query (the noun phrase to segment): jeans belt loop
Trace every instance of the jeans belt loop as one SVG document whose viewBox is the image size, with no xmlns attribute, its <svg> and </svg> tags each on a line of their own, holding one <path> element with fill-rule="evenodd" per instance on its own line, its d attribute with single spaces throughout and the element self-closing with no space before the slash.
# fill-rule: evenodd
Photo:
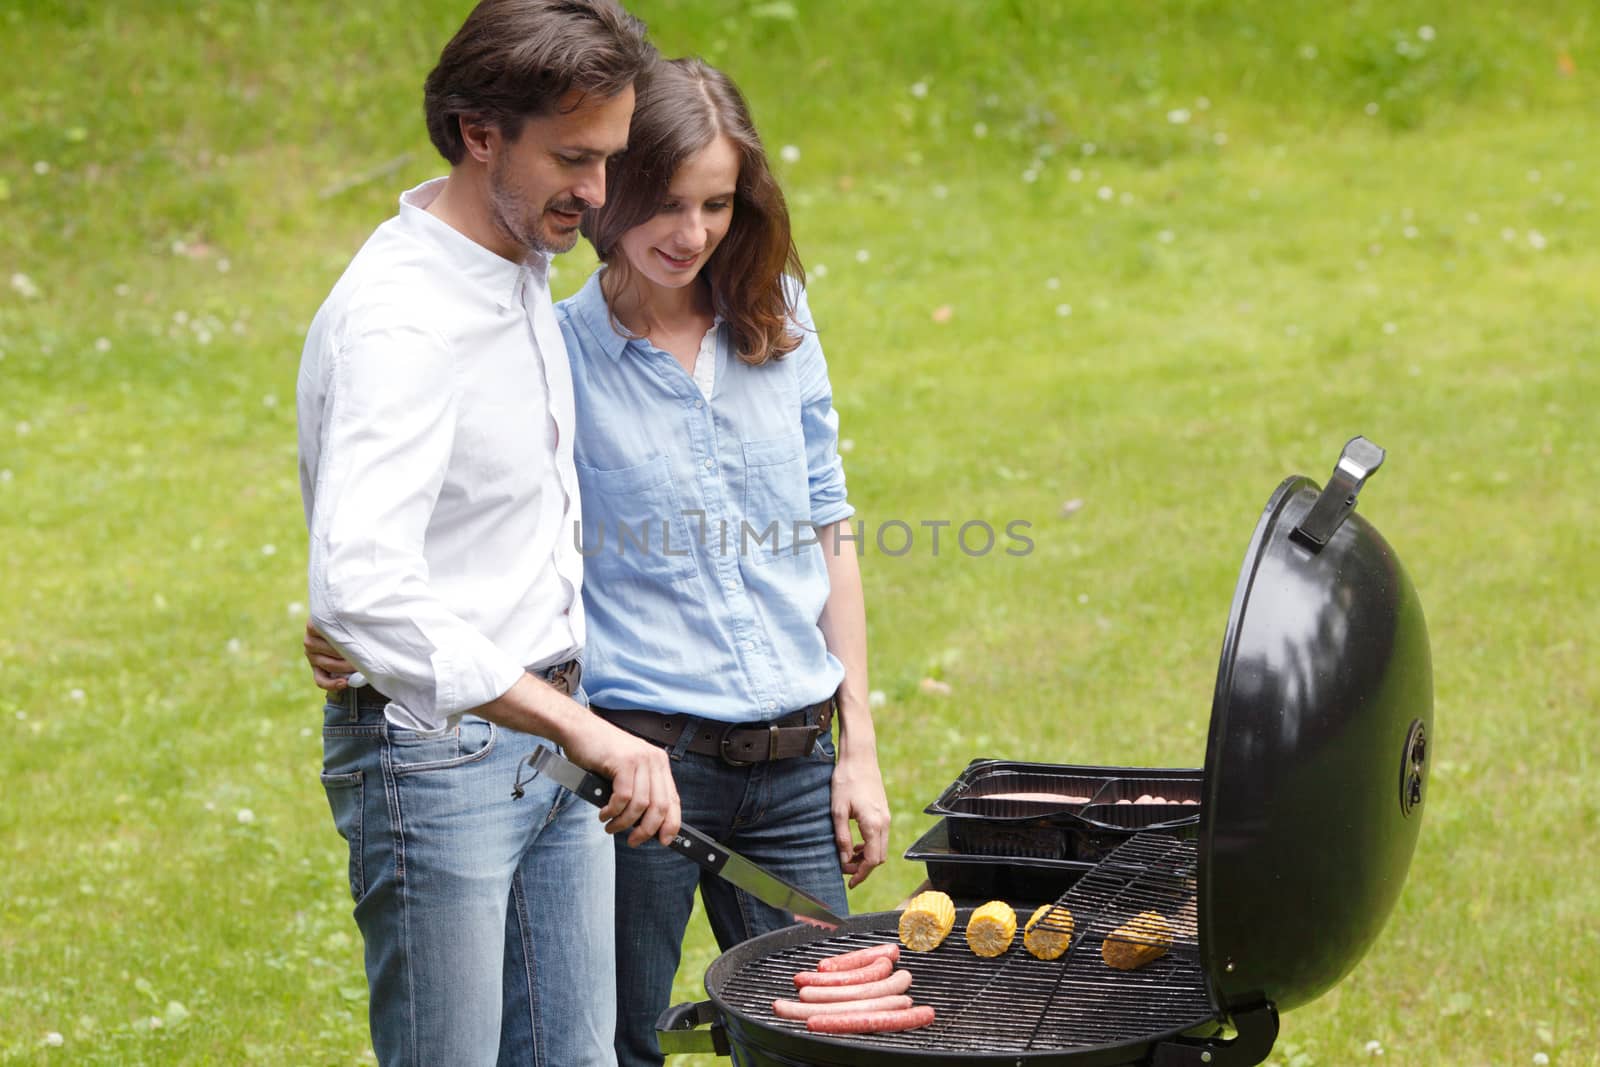
<svg viewBox="0 0 1600 1067">
<path fill-rule="evenodd" d="M 777 757 L 777 753 L 779 734 L 779 729 L 775 722 L 768 725 L 768 761 L 774 761 Z"/>
</svg>

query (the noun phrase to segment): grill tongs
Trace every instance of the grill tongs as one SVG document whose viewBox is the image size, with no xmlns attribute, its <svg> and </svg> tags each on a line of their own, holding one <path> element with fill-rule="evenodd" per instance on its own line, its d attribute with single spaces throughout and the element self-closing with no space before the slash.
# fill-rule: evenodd
<svg viewBox="0 0 1600 1067">
<path fill-rule="evenodd" d="M 839 927 L 845 921 L 820 902 L 769 871 L 721 845 L 705 834 L 687 825 L 683 825 L 668 847 L 771 906 L 794 914 L 797 919 Z M 544 773 L 553 781 L 598 807 L 604 807 L 611 795 L 611 784 L 599 776 L 573 764 L 552 749 L 542 747 L 528 760 L 536 773 Z"/>
</svg>

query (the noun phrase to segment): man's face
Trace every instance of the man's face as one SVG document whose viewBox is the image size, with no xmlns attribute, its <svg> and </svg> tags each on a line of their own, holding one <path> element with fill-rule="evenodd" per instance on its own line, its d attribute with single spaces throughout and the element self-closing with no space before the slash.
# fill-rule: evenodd
<svg viewBox="0 0 1600 1067">
<path fill-rule="evenodd" d="M 554 113 L 525 121 L 515 142 L 496 138 L 497 148 L 488 164 L 492 222 L 508 239 L 527 252 L 559 253 L 571 250 L 577 241 L 582 211 L 604 204 L 606 161 L 625 148 L 635 99 L 630 86 L 614 96 L 603 98 L 573 92 L 563 99 Z"/>
</svg>

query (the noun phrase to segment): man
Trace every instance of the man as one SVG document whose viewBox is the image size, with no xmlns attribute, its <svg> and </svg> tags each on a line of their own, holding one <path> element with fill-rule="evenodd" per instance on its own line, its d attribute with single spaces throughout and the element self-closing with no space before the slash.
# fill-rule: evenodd
<svg viewBox="0 0 1600 1067">
<path fill-rule="evenodd" d="M 482 0 L 443 51 L 424 88 L 428 131 L 451 171 L 402 195 L 398 216 L 377 228 L 311 323 L 298 382 L 302 487 L 310 538 L 311 621 L 359 668 L 367 683 L 333 695 L 325 711 L 323 779 L 338 828 L 350 845 L 350 884 L 365 945 L 373 1043 L 383 1065 L 610 1064 L 614 1008 L 611 844 L 602 831 L 629 831 L 632 844 L 676 835 L 680 811 L 666 753 L 588 713 L 576 683 L 584 632 L 580 558 L 567 535 L 577 511 L 571 380 L 547 285 L 548 257 L 574 246 L 581 211 L 604 202 L 606 161 L 626 146 L 635 78 L 651 57 L 640 25 L 611 0 Z M 614 782 L 614 797 L 601 813 L 543 779 L 512 799 L 519 764 L 549 743 Z"/>
</svg>

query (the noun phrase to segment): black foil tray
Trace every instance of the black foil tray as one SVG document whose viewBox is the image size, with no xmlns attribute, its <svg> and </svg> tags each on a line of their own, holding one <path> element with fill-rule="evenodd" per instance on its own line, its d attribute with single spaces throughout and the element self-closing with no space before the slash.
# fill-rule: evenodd
<svg viewBox="0 0 1600 1067">
<path fill-rule="evenodd" d="M 1185 838 L 1197 834 L 1203 775 L 1201 770 L 1048 764 L 982 759 L 974 760 L 924 811 L 944 816 L 951 848 L 969 855 L 1085 862 L 1098 861 L 1136 832 L 1160 830 Z M 1165 803 L 1139 802 L 1146 797 L 1160 797 Z M 1016 794 L 1035 794 L 1022 799 Z"/>
<path fill-rule="evenodd" d="M 1013 903 L 1044 903 L 1057 899 L 1081 877 L 1095 867 L 1095 863 L 1024 856 L 981 855 L 964 852 L 951 845 L 948 833 L 949 821 L 941 819 L 904 852 L 905 859 L 925 863 L 930 887 L 945 892 L 958 902 L 982 903 L 992 900 L 1003 900 Z"/>
</svg>

